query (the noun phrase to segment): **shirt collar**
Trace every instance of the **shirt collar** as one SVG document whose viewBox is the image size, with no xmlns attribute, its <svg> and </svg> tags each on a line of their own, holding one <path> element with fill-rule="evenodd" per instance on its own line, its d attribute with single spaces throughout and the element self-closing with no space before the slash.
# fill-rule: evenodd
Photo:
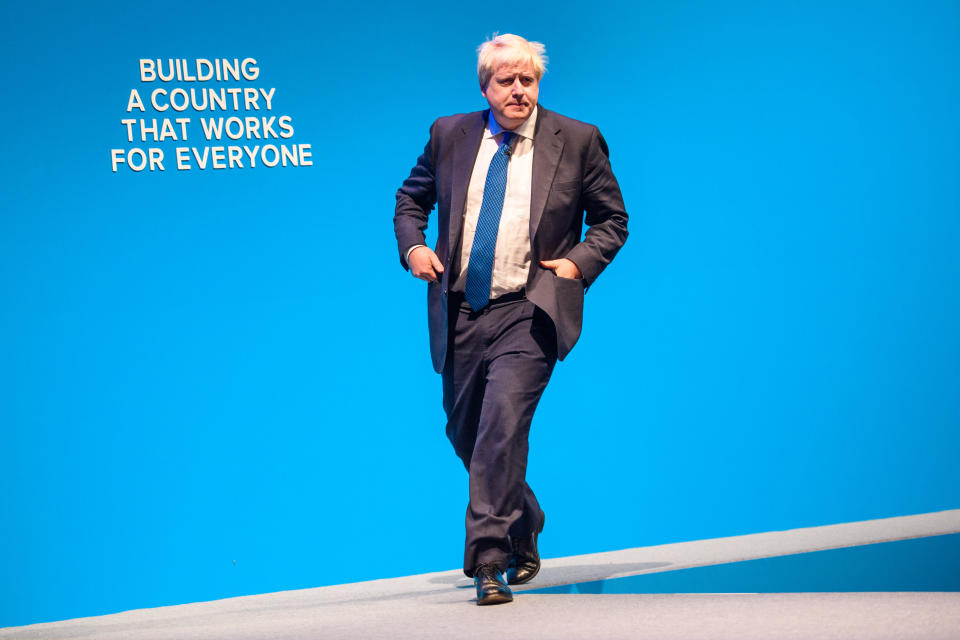
<svg viewBox="0 0 960 640">
<path fill-rule="evenodd" d="M 518 127 L 511 132 L 524 138 L 533 140 L 539 107 L 537 104 L 529 117 Z M 493 137 L 505 131 L 491 114 L 488 119 L 488 125 L 484 137 Z"/>
</svg>

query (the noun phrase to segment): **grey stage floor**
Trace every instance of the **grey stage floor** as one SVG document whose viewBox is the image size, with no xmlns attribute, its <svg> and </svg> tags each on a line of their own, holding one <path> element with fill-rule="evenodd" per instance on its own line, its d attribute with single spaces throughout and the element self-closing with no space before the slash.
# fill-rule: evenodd
<svg viewBox="0 0 960 640">
<path fill-rule="evenodd" d="M 879 638 L 960 639 L 960 593 L 949 592 L 597 594 L 529 592 L 536 589 L 710 565 L 960 532 L 960 509 L 918 515 L 656 546 L 546 560 L 535 583 L 517 590 L 514 603 L 490 607 L 475 607 L 472 584 L 459 570 L 143 610 L 0 630 L 0 638 L 87 639 L 210 639 L 469 638 L 503 634 L 531 639 L 596 638 L 718 639 Z"/>
</svg>

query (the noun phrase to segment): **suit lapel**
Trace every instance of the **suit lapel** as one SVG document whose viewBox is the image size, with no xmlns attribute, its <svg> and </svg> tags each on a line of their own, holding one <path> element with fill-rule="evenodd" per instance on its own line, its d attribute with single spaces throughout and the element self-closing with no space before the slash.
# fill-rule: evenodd
<svg viewBox="0 0 960 640">
<path fill-rule="evenodd" d="M 486 124 L 486 112 L 477 112 L 464 121 L 457 135 L 453 151 L 453 169 L 451 195 L 451 205 L 449 219 L 449 244 L 451 255 L 456 251 L 462 227 L 462 221 L 466 203 L 468 188 Z"/>
<path fill-rule="evenodd" d="M 549 111 L 540 107 L 534 135 L 534 147 L 530 212 L 530 237 L 532 243 L 536 234 L 560 159 L 564 141 L 560 135 L 560 128 Z"/>
</svg>

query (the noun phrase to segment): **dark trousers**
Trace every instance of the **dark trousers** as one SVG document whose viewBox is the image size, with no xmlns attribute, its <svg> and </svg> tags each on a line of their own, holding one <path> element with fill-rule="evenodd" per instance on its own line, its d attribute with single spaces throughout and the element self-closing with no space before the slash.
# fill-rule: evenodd
<svg viewBox="0 0 960 640">
<path fill-rule="evenodd" d="M 464 573 L 470 577 L 478 564 L 489 563 L 506 570 L 511 550 L 509 536 L 527 536 L 542 525 L 543 513 L 525 478 L 528 452 L 528 436 L 534 412 L 550 377 L 557 358 L 555 329 L 549 317 L 520 294 L 509 294 L 474 313 L 458 294 L 451 294 L 449 344 L 443 374 L 443 403 L 447 418 L 446 434 L 469 473 L 469 501 L 466 514 Z"/>
</svg>

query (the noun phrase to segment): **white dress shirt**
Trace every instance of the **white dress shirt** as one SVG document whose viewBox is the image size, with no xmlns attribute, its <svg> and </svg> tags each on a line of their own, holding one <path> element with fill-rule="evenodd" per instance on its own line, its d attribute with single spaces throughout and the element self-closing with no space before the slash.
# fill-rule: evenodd
<svg viewBox="0 0 960 640">
<path fill-rule="evenodd" d="M 531 263 L 531 247 L 529 231 L 533 154 L 533 140 L 538 110 L 536 106 L 528 119 L 513 131 L 516 136 L 512 143 L 512 150 L 508 166 L 506 189 L 495 249 L 490 294 L 491 299 L 522 289 L 526 285 Z M 502 141 L 504 130 L 491 114 L 486 127 L 470 180 L 463 222 L 459 277 L 450 289 L 461 292 L 465 290 L 468 264 L 482 201 L 486 178 L 490 163 Z"/>
<path fill-rule="evenodd" d="M 512 150 L 508 166 L 504 203 L 499 224 L 492 272 L 490 298 L 493 299 L 507 293 L 518 291 L 526 285 L 531 263 L 531 247 L 529 229 L 533 155 L 533 139 L 538 111 L 536 106 L 528 119 L 512 132 L 516 135 L 512 143 Z M 504 130 L 491 114 L 488 120 L 470 179 L 462 228 L 462 239 L 460 255 L 460 273 L 450 290 L 461 292 L 465 290 L 467 271 L 489 166 L 502 141 Z M 412 250 L 421 244 L 408 249 L 407 258 Z"/>
</svg>

